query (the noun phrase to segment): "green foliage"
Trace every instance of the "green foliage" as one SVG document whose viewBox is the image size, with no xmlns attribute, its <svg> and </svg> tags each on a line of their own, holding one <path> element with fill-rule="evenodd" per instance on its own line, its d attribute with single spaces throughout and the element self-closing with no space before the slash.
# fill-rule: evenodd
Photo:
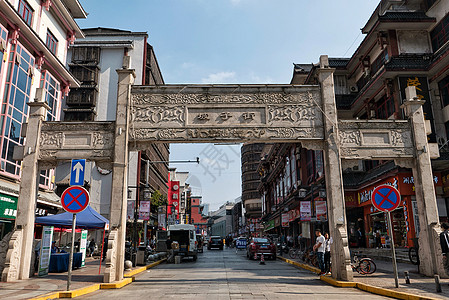
<svg viewBox="0 0 449 300">
<path fill-rule="evenodd" d="M 151 202 L 151 208 L 153 211 L 157 211 L 158 207 L 167 205 L 168 201 L 167 200 L 167 196 L 162 194 L 159 190 L 157 190 L 153 192 L 150 200 Z"/>
</svg>

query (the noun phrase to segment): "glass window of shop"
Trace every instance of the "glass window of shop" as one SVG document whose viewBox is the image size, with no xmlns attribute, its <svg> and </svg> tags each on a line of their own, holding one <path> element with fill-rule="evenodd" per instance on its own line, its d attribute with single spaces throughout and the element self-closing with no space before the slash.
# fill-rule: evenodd
<svg viewBox="0 0 449 300">
<path fill-rule="evenodd" d="M 369 244 L 375 247 L 386 247 L 390 245 L 389 237 L 388 236 L 387 219 L 386 214 L 382 212 L 377 212 L 370 215 L 371 219 L 371 232 L 369 233 L 369 237 L 370 241 Z M 405 247 L 407 244 L 407 228 L 404 216 L 403 208 L 399 208 L 391 212 L 392 223 L 395 246 L 400 247 Z"/>
</svg>

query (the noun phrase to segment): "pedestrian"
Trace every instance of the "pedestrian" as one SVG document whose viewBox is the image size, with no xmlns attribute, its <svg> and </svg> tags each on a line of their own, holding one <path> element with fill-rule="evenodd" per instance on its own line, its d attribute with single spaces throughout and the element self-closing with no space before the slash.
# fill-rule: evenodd
<svg viewBox="0 0 449 300">
<path fill-rule="evenodd" d="M 363 234 L 360 227 L 359 227 L 356 233 L 357 235 L 357 244 L 359 248 L 362 248 L 364 246 L 363 239 Z"/>
<path fill-rule="evenodd" d="M 319 276 L 323 275 L 325 274 L 324 263 L 325 242 L 325 237 L 321 234 L 321 229 L 316 229 L 315 233 L 317 238 L 316 237 L 316 242 L 314 246 L 313 245 L 313 250 L 317 252 L 317 258 L 320 270 Z"/>
<path fill-rule="evenodd" d="M 376 243 L 376 249 L 378 249 L 382 247 L 381 239 L 381 235 L 380 230 L 376 230 L 376 235 L 375 239 Z"/>
<path fill-rule="evenodd" d="M 110 234 L 107 234 L 104 239 L 103 248 L 103 256 L 102 261 L 105 261 L 106 259 L 107 252 L 108 248 L 108 235 Z"/>
<path fill-rule="evenodd" d="M 333 239 L 330 237 L 328 233 L 326 233 L 324 234 L 325 240 L 325 246 L 324 259 L 324 263 L 325 267 L 324 267 L 326 275 L 330 275 L 331 273 L 331 260 L 330 262 L 331 254 L 331 244 L 333 243 Z"/>
<path fill-rule="evenodd" d="M 300 233 L 298 237 L 298 242 L 300 249 L 301 250 L 305 250 L 305 240 L 302 233 Z"/>
<path fill-rule="evenodd" d="M 93 237 L 89 244 L 89 252 L 91 253 L 89 253 L 92 258 L 93 256 L 93 254 L 95 250 L 96 245 L 95 242 L 94 238 Z"/>
<path fill-rule="evenodd" d="M 444 267 L 447 273 L 449 273 L 449 224 L 445 222 L 441 224 L 442 231 L 443 230 L 440 234 L 440 242 L 443 255 L 443 257 Z"/>
</svg>

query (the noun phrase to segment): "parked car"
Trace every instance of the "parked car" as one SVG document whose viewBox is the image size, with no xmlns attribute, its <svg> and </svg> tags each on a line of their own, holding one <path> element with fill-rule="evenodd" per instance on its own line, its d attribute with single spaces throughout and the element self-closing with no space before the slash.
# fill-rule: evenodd
<svg viewBox="0 0 449 300">
<path fill-rule="evenodd" d="M 275 244 L 271 242 L 268 238 L 251 238 L 251 239 L 247 247 L 247 258 L 252 259 L 256 256 L 258 257 L 262 255 L 263 253 L 264 257 L 269 257 L 274 260 L 276 259 L 276 248 Z"/>
<path fill-rule="evenodd" d="M 219 236 L 211 236 L 210 238 L 207 246 L 208 250 L 211 250 L 213 248 L 220 248 L 218 249 L 223 250 L 224 246 L 223 242 L 223 238 L 222 238 Z"/>
</svg>

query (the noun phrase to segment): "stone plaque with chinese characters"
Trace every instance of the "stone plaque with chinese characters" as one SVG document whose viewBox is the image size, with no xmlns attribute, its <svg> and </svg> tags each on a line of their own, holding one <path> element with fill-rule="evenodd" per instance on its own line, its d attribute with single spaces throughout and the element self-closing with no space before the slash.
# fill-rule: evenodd
<svg viewBox="0 0 449 300">
<path fill-rule="evenodd" d="M 318 86 L 266 85 L 228 85 L 224 86 L 210 85 L 191 85 L 187 86 L 171 85 L 149 87 L 133 87 L 132 92 L 131 121 L 130 141 L 181 142 L 238 142 L 256 140 L 261 142 L 266 141 L 286 141 L 310 139 L 324 139 L 320 92 Z"/>
</svg>

